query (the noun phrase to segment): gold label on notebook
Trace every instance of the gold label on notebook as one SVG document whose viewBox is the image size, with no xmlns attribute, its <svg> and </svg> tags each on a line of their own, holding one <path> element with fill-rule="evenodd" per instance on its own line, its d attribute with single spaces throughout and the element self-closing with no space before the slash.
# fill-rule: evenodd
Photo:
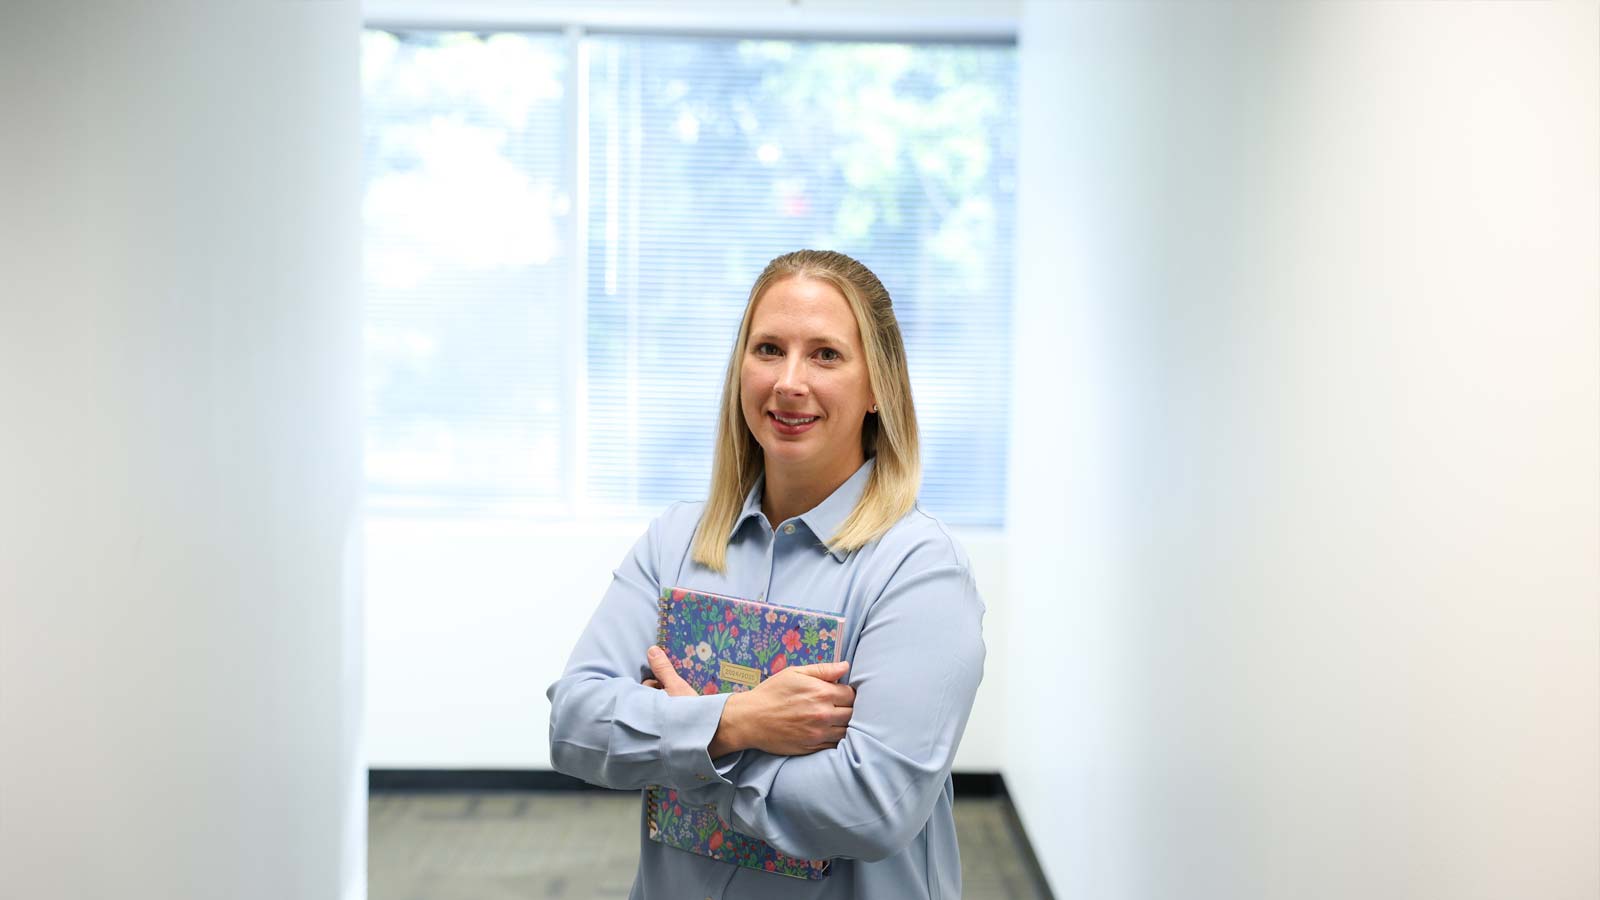
<svg viewBox="0 0 1600 900">
<path fill-rule="evenodd" d="M 741 665 L 724 660 L 720 660 L 719 680 L 742 684 L 752 687 L 758 686 L 761 680 L 760 671 L 752 667 Z"/>
</svg>

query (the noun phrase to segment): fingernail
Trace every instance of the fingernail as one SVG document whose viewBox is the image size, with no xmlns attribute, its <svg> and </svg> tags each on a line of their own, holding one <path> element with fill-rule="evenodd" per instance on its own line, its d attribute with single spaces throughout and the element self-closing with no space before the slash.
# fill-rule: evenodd
<svg viewBox="0 0 1600 900">
<path fill-rule="evenodd" d="M 660 655 L 662 652 L 659 646 L 652 645 L 647 650 L 647 655 L 652 656 Z"/>
</svg>

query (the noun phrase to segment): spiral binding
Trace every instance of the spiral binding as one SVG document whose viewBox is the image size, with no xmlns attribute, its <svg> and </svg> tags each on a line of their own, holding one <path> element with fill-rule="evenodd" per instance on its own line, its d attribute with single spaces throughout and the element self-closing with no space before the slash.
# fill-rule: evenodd
<svg viewBox="0 0 1600 900">
<path fill-rule="evenodd" d="M 660 830 L 656 819 L 657 799 L 657 794 L 660 789 L 659 786 L 652 785 L 647 788 L 646 795 L 648 834 L 652 840 L 657 839 L 660 834 Z"/>
</svg>

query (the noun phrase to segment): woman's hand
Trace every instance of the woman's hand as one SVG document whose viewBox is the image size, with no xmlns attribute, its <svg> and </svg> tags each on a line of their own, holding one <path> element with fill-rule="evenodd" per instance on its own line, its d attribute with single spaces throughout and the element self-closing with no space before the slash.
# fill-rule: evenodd
<svg viewBox="0 0 1600 900">
<path fill-rule="evenodd" d="M 853 711 L 854 689 L 836 682 L 848 672 L 849 662 L 834 662 L 789 667 L 768 678 L 753 690 L 731 694 L 725 705 L 719 725 L 707 752 L 714 758 L 742 749 L 757 749 L 779 756 L 799 756 L 831 748 L 844 738 Z M 644 684 L 665 690 L 671 696 L 696 696 L 696 692 L 674 670 L 666 654 L 654 646 L 646 654 L 654 679 L 646 679 Z"/>
<path fill-rule="evenodd" d="M 836 682 L 848 672 L 849 662 L 835 662 L 789 667 L 768 678 L 754 689 L 732 695 L 724 708 L 721 721 L 712 742 L 711 756 L 751 747 L 779 756 L 799 756 L 834 747 L 845 737 L 853 711 L 854 689 Z"/>
</svg>

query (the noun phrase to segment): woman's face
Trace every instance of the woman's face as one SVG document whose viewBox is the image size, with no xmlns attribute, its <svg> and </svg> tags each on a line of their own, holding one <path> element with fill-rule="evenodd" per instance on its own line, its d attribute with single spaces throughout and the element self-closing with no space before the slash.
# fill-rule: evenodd
<svg viewBox="0 0 1600 900">
<path fill-rule="evenodd" d="M 764 465 L 770 477 L 797 477 L 841 483 L 864 462 L 861 440 L 864 418 L 874 403 L 862 341 L 851 309 L 839 291 L 826 282 L 802 278 L 790 278 L 771 284 L 756 302 L 746 345 L 742 349 L 740 396 L 745 422 L 764 452 Z"/>
</svg>

